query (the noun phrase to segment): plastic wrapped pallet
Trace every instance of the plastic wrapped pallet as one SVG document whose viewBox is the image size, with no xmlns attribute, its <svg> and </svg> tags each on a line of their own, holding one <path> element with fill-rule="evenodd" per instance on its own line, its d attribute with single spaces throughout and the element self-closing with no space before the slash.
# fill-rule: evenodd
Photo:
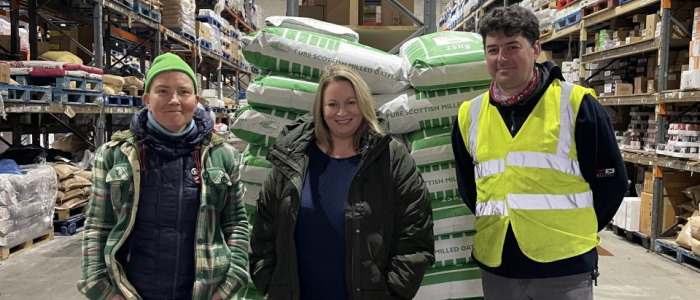
<svg viewBox="0 0 700 300">
<path fill-rule="evenodd" d="M 354 42 L 359 42 L 359 34 L 353 30 L 347 27 L 310 18 L 302 17 L 276 16 L 270 16 L 265 21 L 268 27 L 279 27 L 307 31 L 335 36 L 341 38 Z"/>
<path fill-rule="evenodd" d="M 161 25 L 176 31 L 182 31 L 195 36 L 195 12 L 196 6 L 194 0 L 161 0 L 162 6 L 162 14 Z"/>
<path fill-rule="evenodd" d="M 237 110 L 234 115 L 235 119 L 231 127 L 231 131 L 238 137 L 252 144 L 256 144 L 269 147 L 275 142 L 283 127 L 291 123 L 301 115 L 298 114 L 280 110 L 261 108 L 255 109 L 248 105 Z"/>
<path fill-rule="evenodd" d="M 460 106 L 462 102 L 470 100 L 488 89 L 488 85 L 482 86 L 449 89 L 424 92 L 419 92 L 412 89 L 407 90 L 403 93 L 391 95 L 374 95 L 375 101 L 385 103 L 379 109 L 389 121 L 389 128 L 393 134 L 403 134 L 426 128 L 447 126 L 452 125 L 456 118 Z"/>
<path fill-rule="evenodd" d="M 319 77 L 323 68 L 332 63 L 342 64 L 352 68 L 358 72 L 368 84 L 373 94 L 398 93 L 408 87 L 408 82 L 405 77 L 401 58 L 382 51 L 337 37 L 305 31 L 285 28 L 265 28 L 241 39 L 244 44 L 243 54 L 250 63 L 262 69 L 304 74 Z"/>
<path fill-rule="evenodd" d="M 57 193 L 57 178 L 56 173 L 50 165 L 29 165 L 21 166 L 21 170 L 27 174 L 22 175 L 0 174 L 0 246 L 7 247 L 13 247 L 28 240 L 41 236 L 51 231 L 54 209 L 54 203 Z"/>
<path fill-rule="evenodd" d="M 488 72 L 486 64 L 482 38 L 479 34 L 459 31 L 443 31 L 411 39 L 400 47 L 400 56 L 404 59 L 410 83 L 416 90 L 425 91 L 483 85 L 491 82 L 491 78 Z"/>
<path fill-rule="evenodd" d="M 247 99 L 252 107 L 259 107 L 285 110 L 302 114 L 311 111 L 318 86 L 318 79 L 314 77 L 306 75 L 283 73 L 269 71 L 258 76 L 250 83 L 246 92 Z"/>
</svg>

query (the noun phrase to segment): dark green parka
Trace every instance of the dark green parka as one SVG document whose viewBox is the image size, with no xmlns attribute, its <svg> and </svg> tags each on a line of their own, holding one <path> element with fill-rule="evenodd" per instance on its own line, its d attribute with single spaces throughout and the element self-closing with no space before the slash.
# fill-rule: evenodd
<svg viewBox="0 0 700 300">
<path fill-rule="evenodd" d="M 386 135 L 367 133 L 362 137 L 358 151 L 361 156 L 360 166 L 351 184 L 345 209 L 346 262 L 348 294 L 350 299 L 410 299 L 414 297 L 422 281 L 424 273 L 434 262 L 434 248 L 432 210 L 427 188 L 405 146 Z M 258 202 L 251 240 L 252 252 L 250 259 L 252 280 L 259 291 L 268 295 L 268 299 L 299 299 L 299 287 L 294 233 L 300 204 L 300 198 L 308 161 L 307 150 L 310 144 L 316 142 L 312 117 L 308 117 L 287 127 L 286 132 L 269 150 L 268 158 L 274 165 L 265 182 Z"/>
</svg>

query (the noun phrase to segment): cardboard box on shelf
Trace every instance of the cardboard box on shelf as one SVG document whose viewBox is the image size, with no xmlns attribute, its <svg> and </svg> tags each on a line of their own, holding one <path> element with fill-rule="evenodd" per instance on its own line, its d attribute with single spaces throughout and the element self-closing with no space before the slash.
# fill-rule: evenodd
<svg viewBox="0 0 700 300">
<path fill-rule="evenodd" d="M 616 83 L 615 88 L 615 95 L 618 96 L 627 95 L 631 95 L 633 92 L 633 85 L 628 83 Z"/>
<path fill-rule="evenodd" d="M 641 41 L 642 39 L 642 37 L 634 36 L 630 36 L 632 37 L 626 37 L 625 40 L 626 44 L 636 43 Z"/>
<path fill-rule="evenodd" d="M 663 204 L 661 226 L 663 231 L 676 224 L 676 216 L 681 214 L 680 210 L 677 206 L 689 201 L 687 197 L 683 196 L 664 196 L 662 200 Z M 653 193 L 644 192 L 641 194 L 640 213 L 640 217 L 639 232 L 643 233 L 649 236 L 651 235 L 651 218 L 653 198 Z"/>
<path fill-rule="evenodd" d="M 339 0 L 335 1 L 330 1 L 326 3 L 325 10 L 325 21 L 336 24 L 341 25 L 359 25 L 359 17 L 358 13 L 361 7 L 358 0 Z"/>
<path fill-rule="evenodd" d="M 648 80 L 647 87 L 647 93 L 652 94 L 657 92 L 657 81 L 654 79 L 650 79 L 652 80 Z"/>
<path fill-rule="evenodd" d="M 700 88 L 700 70 L 688 70 L 683 72 L 682 71 L 680 88 L 683 90 L 696 89 Z"/>
<path fill-rule="evenodd" d="M 658 14 L 654 13 L 655 14 L 650 14 L 646 16 L 645 38 L 655 38 L 655 32 L 657 23 L 660 22 L 660 17 Z"/>
<path fill-rule="evenodd" d="M 663 172 L 663 194 L 672 196 L 679 195 L 683 195 L 682 190 L 688 187 L 700 184 L 700 174 L 688 172 L 682 172 Z M 644 175 L 644 192 L 650 193 L 654 193 L 654 186 L 653 181 L 654 177 L 652 171 L 647 171 Z"/>
<path fill-rule="evenodd" d="M 635 77 L 634 82 L 634 94 L 643 94 L 647 92 L 647 86 L 649 79 L 650 78 L 644 77 Z"/>
<path fill-rule="evenodd" d="M 407 16 L 397 9 L 387 1 L 381 1 L 381 20 L 383 26 L 410 26 L 414 25 L 412 21 Z M 414 8 L 414 0 L 398 0 L 397 2 L 403 5 L 408 11 L 413 12 Z"/>
<path fill-rule="evenodd" d="M 10 65 L 8 64 L 0 64 L 0 83 L 10 83 Z"/>
<path fill-rule="evenodd" d="M 691 56 L 690 58 L 689 56 L 688 67 L 689 65 L 689 70 L 695 70 L 700 69 L 700 56 Z"/>
<path fill-rule="evenodd" d="M 646 19 L 646 15 L 642 14 L 636 14 L 632 16 L 632 22 L 635 23 L 644 23 Z"/>
<path fill-rule="evenodd" d="M 626 214 L 624 220 L 624 224 L 623 228 L 629 231 L 639 231 L 640 220 L 641 198 L 633 197 L 626 197 L 623 203 L 626 207 L 625 212 Z"/>
<path fill-rule="evenodd" d="M 314 19 L 319 20 L 325 20 L 326 18 L 326 14 L 325 12 L 326 6 L 316 5 L 310 6 L 312 5 L 301 5 L 303 6 L 299 6 L 299 16 L 301 17 L 305 17 Z"/>
</svg>

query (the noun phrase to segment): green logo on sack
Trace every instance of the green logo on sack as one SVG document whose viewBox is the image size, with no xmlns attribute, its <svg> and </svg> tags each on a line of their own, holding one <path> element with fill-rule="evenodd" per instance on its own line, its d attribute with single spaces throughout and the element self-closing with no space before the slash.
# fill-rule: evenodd
<svg viewBox="0 0 700 300">
<path fill-rule="evenodd" d="M 285 54 L 290 52 L 289 48 L 285 45 L 281 43 L 273 43 L 269 44 L 270 49 L 276 52 L 280 53 Z"/>
<path fill-rule="evenodd" d="M 258 123 L 258 125 L 264 129 L 272 131 L 277 131 L 279 128 L 279 124 L 276 123 L 276 122 L 269 120 L 263 120 Z"/>
</svg>

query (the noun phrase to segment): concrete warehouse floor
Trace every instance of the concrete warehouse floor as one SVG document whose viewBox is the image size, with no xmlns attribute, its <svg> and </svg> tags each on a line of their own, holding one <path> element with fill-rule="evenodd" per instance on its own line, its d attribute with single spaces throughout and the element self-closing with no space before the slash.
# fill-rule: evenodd
<svg viewBox="0 0 700 300">
<path fill-rule="evenodd" d="M 601 246 L 610 252 L 614 256 L 602 256 L 600 260 L 600 276 L 598 282 L 598 286 L 594 288 L 596 300 L 655 299 L 699 299 L 697 291 L 700 286 L 700 273 L 647 251 L 638 245 L 633 244 L 609 231 L 601 232 L 602 241 Z M 37 246 L 5 261 L 0 261 L 0 300 L 31 300 L 58 299 L 62 300 L 83 299 L 76 289 L 75 284 L 80 275 L 81 253 L 81 233 L 68 237 L 58 236 L 53 240 Z"/>
</svg>

